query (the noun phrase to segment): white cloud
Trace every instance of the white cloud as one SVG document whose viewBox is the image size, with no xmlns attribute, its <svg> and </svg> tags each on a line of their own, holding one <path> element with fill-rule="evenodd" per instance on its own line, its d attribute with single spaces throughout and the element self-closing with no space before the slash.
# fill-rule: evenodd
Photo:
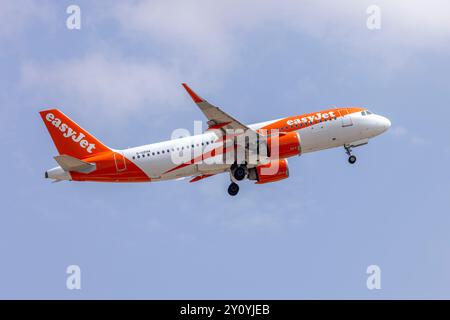
<svg viewBox="0 0 450 320">
<path fill-rule="evenodd" d="M 26 88 L 48 93 L 81 104 L 88 111 L 99 110 L 110 117 L 145 108 L 151 114 L 160 111 L 153 106 L 173 108 L 181 101 L 183 92 L 179 87 L 179 82 L 201 80 L 203 92 L 220 85 L 225 77 L 239 65 L 241 54 L 252 36 L 263 33 L 272 25 L 288 32 L 310 35 L 338 50 L 344 50 L 363 62 L 367 54 L 384 61 L 387 68 L 403 67 L 408 58 L 421 50 L 441 48 L 449 45 L 450 25 L 446 12 L 450 12 L 450 2 L 442 0 L 421 1 L 417 0 L 405 1 L 334 1 L 290 0 L 281 2 L 261 0 L 215 2 L 206 0 L 188 1 L 177 0 L 173 1 L 153 0 L 149 1 L 115 2 L 102 10 L 100 21 L 105 18 L 118 20 L 120 36 L 132 41 L 140 48 L 139 52 L 125 54 L 120 41 L 106 48 L 94 41 L 82 57 L 45 64 L 29 61 L 22 65 L 22 84 Z M 366 8 L 372 4 L 378 4 L 382 11 L 382 30 L 370 32 L 366 27 Z M 0 14 L 9 21 L 12 12 L 23 9 L 18 5 L 7 3 L 7 13 Z M 162 54 L 146 55 L 149 43 L 161 50 Z M 27 20 L 27 10 L 22 19 Z M 91 20 L 90 25 L 96 24 L 96 20 Z M 272 41 L 268 37 L 267 46 Z"/>
<path fill-rule="evenodd" d="M 425 145 L 429 143 L 428 140 L 427 140 L 423 138 L 418 136 L 415 136 L 411 138 L 411 143 L 417 145 Z"/>
<path fill-rule="evenodd" d="M 271 1 L 259 0 L 215 2 L 204 0 L 188 1 L 178 0 L 174 1 L 150 0 L 125 3 L 121 3 L 113 10 L 113 14 L 120 22 L 125 34 L 129 35 L 141 32 L 157 39 L 164 43 L 194 51 L 207 61 L 220 61 L 220 59 L 231 59 L 230 55 L 248 33 L 262 28 L 271 22 L 290 30 L 306 33 L 318 37 L 322 40 L 337 42 L 372 51 L 377 49 L 373 45 L 392 46 L 396 47 L 405 45 L 417 48 L 432 47 L 440 47 L 444 41 L 447 46 L 450 34 L 450 20 L 447 13 L 450 12 L 450 2 L 443 0 L 434 0 L 426 1 L 418 0 L 402 1 L 382 0 L 374 1 L 370 0 L 356 1 L 352 0 L 330 1 L 305 0 Z M 366 8 L 373 3 L 381 8 L 382 18 L 382 29 L 378 31 L 369 31 L 366 26 L 367 15 Z M 271 39 L 267 39 L 269 45 Z"/>
<path fill-rule="evenodd" d="M 396 126 L 394 126 L 387 132 L 397 138 L 401 139 L 405 139 L 410 143 L 417 146 L 422 146 L 427 145 L 430 143 L 427 139 L 420 136 L 409 130 L 405 127 L 400 125 Z"/>
<path fill-rule="evenodd" d="M 223 181 L 229 178 L 221 177 L 219 178 L 210 178 L 216 181 L 202 181 L 199 190 L 205 201 L 205 207 L 215 208 L 217 195 L 222 194 L 228 199 L 221 204 L 221 210 L 210 210 L 206 216 L 203 211 L 199 212 L 201 219 L 214 226 L 220 226 L 231 231 L 241 233 L 265 232 L 276 233 L 282 232 L 290 228 L 301 228 L 308 215 L 314 213 L 319 207 L 313 197 L 305 190 L 299 189 L 298 192 L 303 195 L 301 201 L 288 201 L 283 204 L 283 210 L 280 211 L 279 202 L 272 198 L 273 196 L 271 188 L 276 187 L 281 193 L 285 194 L 289 193 L 288 186 L 281 181 L 275 186 L 256 185 L 252 183 L 241 185 L 242 190 L 237 198 L 230 199 L 225 190 L 227 185 Z M 222 183 L 217 182 L 222 178 Z M 266 197 L 261 195 L 266 193 Z"/>
<path fill-rule="evenodd" d="M 443 40 L 448 43 L 450 32 L 450 21 L 447 16 L 450 11 L 450 2 L 443 0 L 432 0 L 428 1 L 414 0 L 405 1 L 395 0 L 366 0 L 360 1 L 346 0 L 332 2 L 328 1 L 293 1 L 288 15 L 292 21 L 296 21 L 294 17 L 298 17 L 296 25 L 299 28 L 321 37 L 334 36 L 355 46 L 359 44 L 354 41 L 360 41 L 367 45 L 378 43 L 378 39 L 383 41 L 383 46 L 408 45 L 415 47 L 441 46 Z M 371 5 L 377 5 L 381 10 L 381 31 L 369 31 L 366 26 L 367 15 L 366 10 Z"/>
<path fill-rule="evenodd" d="M 149 37 L 154 40 L 175 50 L 178 58 L 187 59 L 186 66 L 194 64 L 201 69 L 210 69 L 218 71 L 226 69 L 234 62 L 237 56 L 237 49 L 245 43 L 245 37 L 249 36 L 249 32 L 264 25 L 267 20 L 273 20 L 273 10 L 276 6 L 276 2 L 264 1 L 224 1 L 220 2 L 204 0 L 188 1 L 177 0 L 173 1 L 150 1 L 122 2 L 112 10 L 111 14 L 119 21 L 124 35 L 131 38 L 135 38 L 141 41 Z M 194 73 L 198 68 L 193 68 Z"/>
<path fill-rule="evenodd" d="M 214 216 L 215 224 L 219 223 L 224 227 L 231 230 L 243 233 L 256 232 L 282 232 L 290 228 L 301 228 L 308 215 L 315 211 L 314 205 L 316 205 L 315 201 L 306 198 L 303 203 L 283 203 L 283 210 L 279 210 L 279 204 L 269 197 L 261 201 L 261 193 L 265 190 L 260 190 L 259 186 L 254 185 L 250 185 L 246 187 L 253 188 L 251 191 L 246 191 L 245 199 L 239 199 L 239 210 L 236 210 L 236 204 L 231 202 L 224 207 L 225 210 Z M 275 188 L 284 188 L 279 185 Z M 222 214 L 226 211 L 226 215 Z"/>
<path fill-rule="evenodd" d="M 22 70 L 22 85 L 26 88 L 35 88 L 39 93 L 49 88 L 51 93 L 61 97 L 69 97 L 72 103 L 78 104 L 83 107 L 85 111 L 94 114 L 102 113 L 113 117 L 122 115 L 124 111 L 135 111 L 145 107 L 148 114 L 156 114 L 164 111 L 159 108 L 163 106 L 164 110 L 175 107 L 180 100 L 182 91 L 179 84 L 182 79 L 176 69 L 169 67 L 164 67 L 158 63 L 130 61 L 122 57 L 112 57 L 97 53 L 93 53 L 81 58 L 67 61 L 61 61 L 48 65 L 44 65 L 30 62 L 23 65 Z"/>
<path fill-rule="evenodd" d="M 450 21 L 449 17 L 450 7 L 450 2 L 445 0 L 439 0 L 423 1 L 419 0 L 399 1 L 391 1 L 385 0 L 380 2 L 382 8 L 385 7 L 385 13 L 388 23 L 386 26 L 396 40 L 415 47 L 419 47 L 423 48 L 431 46 L 437 48 L 450 45 Z"/>
<path fill-rule="evenodd" d="M 395 126 L 389 130 L 390 133 L 398 137 L 404 136 L 408 134 L 408 130 L 405 127 L 401 126 Z"/>
<path fill-rule="evenodd" d="M 54 8 L 46 1 L 40 1 L 38 2 L 30 0 L 9 0 L 5 1 L 2 1 L 0 5 L 0 19 L 2 26 L 0 29 L 0 38 L 8 38 L 13 39 L 22 32 L 24 31 L 37 21 L 44 22 L 54 21 L 55 15 Z"/>
</svg>

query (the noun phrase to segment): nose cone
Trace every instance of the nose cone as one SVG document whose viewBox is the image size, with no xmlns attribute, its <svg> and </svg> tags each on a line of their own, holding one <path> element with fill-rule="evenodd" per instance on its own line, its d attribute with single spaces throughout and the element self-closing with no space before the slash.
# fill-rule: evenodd
<svg viewBox="0 0 450 320">
<path fill-rule="evenodd" d="M 391 126 L 391 122 L 388 118 L 380 116 L 379 120 L 378 120 L 380 128 L 380 129 L 382 132 L 386 132 Z"/>
<path fill-rule="evenodd" d="M 380 125 L 382 127 L 382 131 L 384 132 L 388 130 L 391 126 L 391 122 L 388 118 L 384 117 L 381 117 L 380 122 L 381 122 Z"/>
<path fill-rule="evenodd" d="M 390 120 L 385 117 L 378 115 L 372 115 L 368 117 L 367 118 L 367 130 L 374 136 L 380 135 L 381 134 L 385 132 L 391 127 L 391 123 Z"/>
</svg>

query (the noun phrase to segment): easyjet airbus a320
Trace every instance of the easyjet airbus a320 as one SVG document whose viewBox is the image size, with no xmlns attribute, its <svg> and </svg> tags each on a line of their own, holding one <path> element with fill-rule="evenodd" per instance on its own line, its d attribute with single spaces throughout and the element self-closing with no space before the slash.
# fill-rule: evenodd
<svg viewBox="0 0 450 320">
<path fill-rule="evenodd" d="M 307 153 L 335 147 L 343 147 L 348 155 L 348 162 L 354 165 L 356 158 L 352 153 L 352 148 L 367 144 L 370 139 L 388 130 L 391 124 L 387 118 L 375 114 L 364 108 L 349 107 L 337 108 L 248 125 L 242 123 L 197 95 L 191 88 L 183 84 L 188 93 L 207 118 L 208 129 L 201 134 L 120 150 L 108 147 L 57 109 L 50 109 L 39 112 L 60 155 L 54 157 L 59 166 L 45 172 L 45 177 L 58 181 L 64 180 L 106 182 L 150 182 L 191 177 L 190 182 L 195 182 L 213 175 L 226 172 L 230 175 L 231 182 L 227 192 L 234 197 L 239 191 L 238 182 L 245 179 L 254 180 L 257 184 L 261 184 L 279 181 L 289 177 L 289 172 L 287 158 Z"/>
</svg>

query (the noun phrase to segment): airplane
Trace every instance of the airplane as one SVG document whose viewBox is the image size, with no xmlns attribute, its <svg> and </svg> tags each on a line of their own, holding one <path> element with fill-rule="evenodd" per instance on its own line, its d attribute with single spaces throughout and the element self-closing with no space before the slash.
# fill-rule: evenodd
<svg viewBox="0 0 450 320">
<path fill-rule="evenodd" d="M 373 113 L 366 108 L 356 107 L 345 107 L 328 109 L 315 112 L 247 125 L 238 120 L 199 96 L 186 83 L 181 84 L 207 119 L 208 129 L 199 134 L 126 149 L 115 149 L 108 147 L 57 109 L 48 109 L 39 112 L 60 155 L 54 157 L 59 166 L 46 171 L 44 176 L 56 182 L 64 180 L 75 181 L 114 182 L 152 182 L 191 177 L 190 182 L 195 182 L 222 173 L 229 173 L 231 182 L 228 188 L 229 195 L 234 196 L 239 192 L 238 182 L 247 179 L 259 184 L 274 182 L 289 178 L 288 158 L 335 147 L 344 147 L 350 164 L 356 163 L 356 157 L 352 152 L 353 148 L 367 144 L 370 139 L 383 133 L 391 127 L 391 121 L 385 117 Z M 245 137 L 248 132 L 252 139 Z"/>
</svg>

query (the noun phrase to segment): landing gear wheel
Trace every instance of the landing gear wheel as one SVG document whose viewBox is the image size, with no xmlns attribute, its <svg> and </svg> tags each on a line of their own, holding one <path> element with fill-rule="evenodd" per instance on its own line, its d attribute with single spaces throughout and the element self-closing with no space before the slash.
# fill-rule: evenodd
<svg viewBox="0 0 450 320">
<path fill-rule="evenodd" d="M 234 170 L 233 175 L 233 177 L 238 181 L 240 181 L 244 179 L 246 175 L 246 170 L 244 166 L 239 166 Z"/>
<path fill-rule="evenodd" d="M 354 164 L 355 163 L 357 159 L 356 156 L 352 155 L 352 150 L 350 146 L 346 145 L 344 145 L 344 149 L 345 149 L 347 155 L 349 156 L 348 161 L 350 164 Z"/>
<path fill-rule="evenodd" d="M 228 190 L 229 195 L 233 196 L 237 195 L 239 191 L 239 187 L 238 184 L 234 183 L 234 182 L 229 185 Z"/>
</svg>

